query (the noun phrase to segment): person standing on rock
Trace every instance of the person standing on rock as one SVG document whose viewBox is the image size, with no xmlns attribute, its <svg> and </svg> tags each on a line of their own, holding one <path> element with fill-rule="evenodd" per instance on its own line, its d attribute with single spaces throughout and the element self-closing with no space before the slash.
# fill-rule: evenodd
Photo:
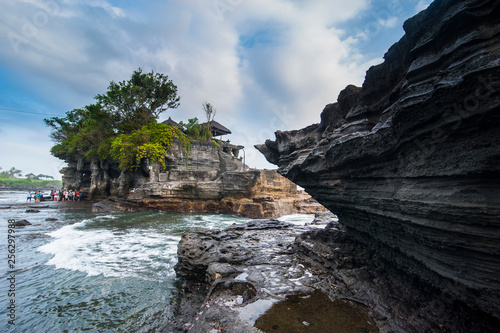
<svg viewBox="0 0 500 333">
<path fill-rule="evenodd" d="M 27 195 L 27 199 L 26 202 L 29 202 L 27 201 L 31 202 L 32 196 L 32 194 L 30 190 Z"/>
<path fill-rule="evenodd" d="M 39 191 L 36 192 L 35 202 L 40 202 L 41 198 L 41 192 Z"/>
</svg>

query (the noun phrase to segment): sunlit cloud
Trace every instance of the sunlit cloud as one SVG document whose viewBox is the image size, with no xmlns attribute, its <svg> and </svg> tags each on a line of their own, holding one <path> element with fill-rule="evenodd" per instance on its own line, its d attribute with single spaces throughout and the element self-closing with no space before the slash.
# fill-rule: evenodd
<svg viewBox="0 0 500 333">
<path fill-rule="evenodd" d="M 259 153 L 253 151 L 252 146 L 272 137 L 275 130 L 296 129 L 319 121 L 323 106 L 336 100 L 339 92 L 349 83 L 360 85 L 369 66 L 382 60 L 383 51 L 365 56 L 366 51 L 373 52 L 373 38 L 400 27 L 404 7 L 412 14 L 416 5 L 396 0 L 388 4 L 374 0 L 352 0 L 347 7 L 344 1 L 313 0 L 309 1 L 274 0 L 154 1 L 143 3 L 97 0 L 24 0 L 5 2 L 0 15 L 0 36 L 8 37 L 0 40 L 0 68 L 14 75 L 17 96 L 25 94 L 27 99 L 39 101 L 39 108 L 63 115 L 66 111 L 91 103 L 95 95 L 104 92 L 110 81 L 126 80 L 139 67 L 148 72 L 152 70 L 166 74 L 178 87 L 182 105 L 177 110 L 169 110 L 161 119 L 171 117 L 180 122 L 193 117 L 203 118 L 201 103 L 207 100 L 217 108 L 217 120 L 233 130 L 232 141 L 246 146 L 247 154 L 257 166 L 266 165 Z M 23 107 L 20 98 L 5 94 L 0 96 L 0 104 Z M 40 122 L 40 133 L 48 134 L 48 129 Z M 357 26 L 349 26 L 350 19 L 361 23 Z M 12 140 L 3 135 L 0 127 L 0 140 Z M 425 7 L 426 2 L 420 1 L 416 7 Z"/>
</svg>

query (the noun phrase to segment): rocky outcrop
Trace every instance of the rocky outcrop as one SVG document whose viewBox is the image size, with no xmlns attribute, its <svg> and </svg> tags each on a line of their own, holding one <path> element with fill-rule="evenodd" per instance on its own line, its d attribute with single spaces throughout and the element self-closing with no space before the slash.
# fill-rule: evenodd
<svg viewBox="0 0 500 333">
<path fill-rule="evenodd" d="M 133 169 L 120 169 L 118 165 L 110 160 L 102 160 L 91 162 L 87 162 L 82 159 L 67 161 L 68 166 L 61 170 L 64 189 L 73 190 L 79 189 L 85 196 L 93 199 L 106 198 L 112 196 L 127 196 L 131 190 L 138 188 L 147 183 L 151 183 L 170 180 L 175 172 L 181 173 L 187 171 L 194 171 L 183 175 L 195 176 L 197 171 L 210 171 L 210 174 L 203 177 L 213 177 L 227 171 L 242 171 L 245 167 L 238 157 L 239 151 L 243 146 L 236 146 L 220 141 L 218 143 L 201 141 L 194 141 L 191 145 L 189 154 L 178 144 L 174 143 L 165 157 L 165 168 L 161 167 L 159 163 L 152 163 L 147 159 L 143 159 L 138 167 Z"/>
<path fill-rule="evenodd" d="M 405 36 L 389 49 L 382 64 L 369 69 L 362 87 L 349 86 L 339 94 L 337 102 L 326 106 L 321 116 L 321 122 L 298 131 L 276 132 L 276 140 L 257 147 L 270 162 L 278 165 L 280 173 L 304 188 L 314 198 L 337 215 L 348 232 L 390 261 L 427 284 L 446 293 L 450 299 L 455 299 L 500 319 L 500 43 L 500 2 L 480 0 L 453 1 L 437 0 L 424 11 L 404 23 Z"/>
<path fill-rule="evenodd" d="M 304 192 L 298 192 L 296 185 L 275 171 L 248 169 L 237 156 L 239 147 L 220 141 L 216 146 L 211 142 L 194 142 L 189 155 L 177 146 L 171 150 L 166 158 L 166 168 L 161 168 L 158 163 L 144 163 L 137 172 L 121 172 L 117 178 L 111 177 L 112 164 L 107 163 L 98 168 L 96 163 L 91 174 L 90 193 L 102 195 L 116 195 L 93 205 L 93 212 L 119 212 L 155 209 L 166 211 L 222 213 L 238 215 L 253 218 L 271 218 L 296 213 L 312 213 L 326 209 Z M 131 188 L 132 194 L 122 195 Z M 132 189 L 133 184 L 138 185 Z"/>
<path fill-rule="evenodd" d="M 331 213 L 318 213 L 313 222 L 303 225 L 275 220 L 255 220 L 245 224 L 234 225 L 224 230 L 206 230 L 184 234 L 178 246 L 178 262 L 175 269 L 182 283 L 182 297 L 174 322 L 167 323 L 161 332 L 286 332 L 462 332 L 496 332 L 499 321 L 478 320 L 478 313 L 470 310 L 465 303 L 455 303 L 447 293 L 424 286 L 409 274 L 402 272 L 382 259 L 350 236 Z"/>
<path fill-rule="evenodd" d="M 33 224 L 28 221 L 24 219 L 20 220 L 16 220 L 14 223 L 15 226 L 20 227 L 29 226 L 27 225 L 31 225 Z"/>
<path fill-rule="evenodd" d="M 93 212 L 100 213 L 127 212 L 155 209 L 164 211 L 187 212 L 199 212 L 232 214 L 252 218 L 271 218 L 296 213 L 311 213 L 327 210 L 308 195 L 303 193 L 297 193 L 295 185 L 274 171 L 268 170 L 246 170 L 248 171 L 226 172 L 216 179 L 205 178 L 210 172 L 194 171 L 175 172 L 176 180 L 162 180 L 157 182 L 147 183 L 136 189 L 133 194 L 126 197 L 113 197 L 93 204 Z M 160 175 L 168 178 L 168 172 Z"/>
<path fill-rule="evenodd" d="M 320 280 L 294 254 L 292 247 L 295 237 L 311 228 L 273 220 L 256 220 L 243 225 L 234 225 L 226 230 L 214 231 L 202 231 L 184 234 L 178 246 L 178 255 L 179 261 L 175 268 L 178 276 L 183 280 L 183 289 L 186 295 L 183 299 L 174 323 L 168 325 L 164 332 L 252 332 L 270 332 L 270 328 L 265 331 L 265 312 L 272 308 L 279 310 L 281 304 L 286 303 L 287 297 L 298 297 L 292 304 L 286 304 L 287 312 L 294 319 L 280 324 L 279 331 L 305 331 L 310 324 L 315 326 L 316 331 L 330 331 L 327 324 L 332 317 L 332 312 L 326 314 L 305 312 L 295 307 L 302 297 L 316 304 L 315 284 Z M 376 332 L 376 326 L 370 318 L 366 307 L 350 304 L 352 312 L 359 311 L 364 317 L 360 324 L 348 313 L 344 313 L 343 319 L 350 320 L 350 328 L 359 324 L 364 326 L 357 331 L 369 331 Z M 272 322 L 276 331 L 276 316 L 270 316 L 268 322 Z M 325 227 L 325 223 L 314 221 L 315 227 Z M 325 295 L 326 304 L 331 303 Z"/>
</svg>

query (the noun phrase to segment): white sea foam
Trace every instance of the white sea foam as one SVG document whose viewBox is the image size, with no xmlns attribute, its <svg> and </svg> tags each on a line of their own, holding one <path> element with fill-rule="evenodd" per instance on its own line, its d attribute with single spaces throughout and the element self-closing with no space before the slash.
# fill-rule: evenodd
<svg viewBox="0 0 500 333">
<path fill-rule="evenodd" d="M 177 247 L 182 231 L 200 228 L 223 228 L 235 223 L 241 223 L 249 220 L 223 215 L 180 215 L 172 220 L 168 220 L 168 216 L 161 213 L 148 213 L 151 215 L 131 215 L 125 214 L 96 216 L 91 219 L 72 225 L 67 225 L 49 234 L 53 238 L 51 242 L 38 248 L 39 252 L 54 255 L 46 264 L 54 266 L 59 269 L 74 270 L 84 272 L 89 276 L 102 275 L 106 277 L 125 277 L 129 276 L 138 278 L 160 280 L 174 276 L 173 266 L 177 263 Z M 127 219 L 134 222 L 127 227 Z M 126 224 L 119 224 L 124 220 Z M 164 217 L 166 222 L 161 222 Z"/>
<path fill-rule="evenodd" d="M 314 214 L 293 214 L 289 215 L 283 216 L 277 219 L 281 221 L 291 223 L 295 225 L 302 226 L 307 225 L 305 224 L 310 223 L 314 220 L 315 216 Z"/>
<path fill-rule="evenodd" d="M 103 275 L 107 277 L 122 277 L 129 276 L 145 278 L 161 279 L 174 274 L 172 268 L 176 261 L 177 244 L 181 238 L 173 235 L 157 233 L 157 229 L 136 229 L 118 230 L 87 228 L 86 224 L 93 221 L 88 220 L 77 224 L 65 226 L 49 234 L 56 239 L 40 247 L 39 251 L 54 255 L 46 264 L 61 268 L 85 272 L 88 276 Z M 96 219 L 107 218 L 102 216 Z"/>
</svg>

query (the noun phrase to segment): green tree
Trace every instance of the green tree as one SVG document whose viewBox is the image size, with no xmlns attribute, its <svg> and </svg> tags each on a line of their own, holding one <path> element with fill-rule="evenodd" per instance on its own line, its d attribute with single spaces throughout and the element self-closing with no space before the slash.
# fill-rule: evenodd
<svg viewBox="0 0 500 333">
<path fill-rule="evenodd" d="M 116 137 L 121 134 L 131 134 L 135 131 L 139 131 L 144 126 L 155 122 L 161 113 L 170 108 L 176 108 L 179 104 L 179 98 L 177 94 L 177 88 L 166 75 L 152 72 L 144 73 L 139 69 L 134 72 L 129 80 L 117 83 L 111 82 L 106 93 L 95 96 L 97 103 L 67 112 L 65 117 L 55 117 L 44 119 L 45 123 L 52 128 L 51 137 L 56 143 L 51 150 L 52 155 L 64 160 L 82 158 L 87 161 L 103 160 L 110 157 L 111 146 Z"/>
<path fill-rule="evenodd" d="M 203 139 L 202 127 L 196 118 L 189 120 L 188 126 L 189 132 L 185 134 L 177 128 L 157 123 L 157 119 L 161 113 L 170 108 L 178 107 L 180 98 L 177 94 L 177 88 L 166 75 L 152 72 L 144 73 L 139 69 L 134 72 L 129 80 L 116 83 L 111 81 L 106 93 L 95 96 L 96 103 L 67 112 L 65 117 L 55 117 L 44 119 L 45 123 L 52 128 L 51 136 L 55 143 L 51 150 L 52 155 L 64 160 L 75 160 L 81 158 L 88 162 L 108 159 L 119 164 L 121 168 L 133 168 L 139 166 L 143 158 L 148 158 L 152 161 L 157 161 L 165 168 L 165 157 L 175 137 L 189 156 L 190 146 L 192 139 Z M 207 140 L 211 139 L 210 134 Z"/>
<path fill-rule="evenodd" d="M 36 176 L 35 175 L 35 179 L 40 180 L 44 179 L 46 180 L 50 179 L 54 179 L 53 177 L 49 175 L 40 174 Z"/>
<path fill-rule="evenodd" d="M 34 179 L 35 179 L 36 176 L 32 173 L 27 174 L 25 175 L 26 179 L 30 180 L 30 181 Z"/>
<path fill-rule="evenodd" d="M 115 120 L 111 114 L 103 109 L 99 104 L 92 104 L 80 109 L 75 109 L 66 113 L 66 117 L 62 118 L 54 117 L 44 120 L 47 125 L 53 128 L 51 136 L 56 143 L 51 149 L 51 153 L 58 158 L 64 159 L 81 157 L 88 161 L 108 158 L 109 153 L 111 138 L 116 135 Z"/>
<path fill-rule="evenodd" d="M 205 126 L 203 126 L 202 130 L 201 135 L 204 140 L 210 140 L 212 137 L 211 126 L 212 122 L 214 119 L 217 112 L 215 108 L 208 102 L 204 102 L 203 104 L 202 102 L 202 107 L 206 116 L 207 121 Z"/>
<path fill-rule="evenodd" d="M 22 176 L 22 171 L 18 169 L 17 169 L 14 167 L 13 167 L 8 171 L 8 175 L 10 178 L 14 178 L 16 176 L 20 176 L 18 177 Z"/>
<path fill-rule="evenodd" d="M 135 130 L 139 129 L 143 126 L 156 121 L 160 114 L 170 108 L 178 108 L 180 98 L 177 94 L 177 87 L 165 74 L 151 72 L 143 74 L 140 68 L 132 73 L 130 80 L 116 83 L 112 81 L 108 87 L 107 94 L 97 95 L 96 99 L 103 109 L 110 113 L 116 121 L 116 127 L 120 133 L 130 133 Z"/>
<path fill-rule="evenodd" d="M 198 122 L 198 118 L 194 118 L 188 119 L 188 123 L 180 122 L 178 123 L 185 128 L 184 133 L 189 137 L 195 140 L 199 140 L 201 139 L 202 127 L 200 123 Z"/>
</svg>

